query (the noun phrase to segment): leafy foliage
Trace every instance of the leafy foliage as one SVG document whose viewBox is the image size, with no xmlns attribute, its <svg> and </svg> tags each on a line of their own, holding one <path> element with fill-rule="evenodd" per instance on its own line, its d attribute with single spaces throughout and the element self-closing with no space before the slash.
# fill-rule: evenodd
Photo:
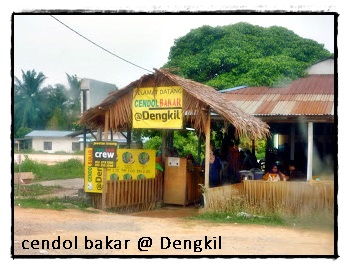
<svg viewBox="0 0 349 269">
<path fill-rule="evenodd" d="M 33 129 L 70 130 L 83 128 L 77 124 L 80 114 L 80 82 L 76 76 L 67 76 L 69 87 L 68 91 L 63 84 L 57 84 L 54 86 L 41 87 L 46 78 L 42 72 L 37 73 L 35 70 L 24 72 L 22 69 L 22 81 L 15 76 L 14 93 L 14 133 L 17 138 L 23 137 Z"/>
<path fill-rule="evenodd" d="M 39 129 L 43 128 L 43 123 L 41 119 L 45 116 L 46 112 L 45 107 L 46 106 L 45 97 L 40 87 L 46 78 L 42 72 L 37 74 L 35 70 L 24 72 L 22 69 L 22 78 L 23 82 L 15 77 L 14 94 L 14 120 L 15 130 L 17 130 L 21 127 L 23 127 L 35 129 Z"/>
<path fill-rule="evenodd" d="M 193 155 L 194 159 L 197 161 L 199 160 L 198 155 L 198 137 L 195 132 L 190 132 L 178 130 L 177 129 L 174 133 L 173 146 L 177 151 L 179 156 L 182 157 L 186 157 L 189 153 Z M 162 143 L 162 139 L 161 134 L 155 134 L 157 135 L 153 135 L 144 143 L 143 148 L 148 149 L 153 149 L 157 150 L 161 148 Z M 204 152 L 204 146 L 202 146 L 202 148 L 201 152 Z M 200 157 L 201 160 L 203 157 L 203 153 Z"/>
<path fill-rule="evenodd" d="M 33 130 L 30 128 L 24 127 L 20 127 L 17 131 L 15 136 L 18 138 L 24 138 L 26 134 L 30 133 Z"/>
<path fill-rule="evenodd" d="M 269 86 L 278 85 L 303 76 L 305 69 L 316 62 L 332 56 L 330 52 L 325 49 L 323 45 L 309 39 L 302 38 L 286 28 L 275 26 L 265 28 L 242 22 L 233 25 L 212 27 L 205 26 L 192 30 L 186 35 L 177 39 L 170 50 L 168 61 L 164 66 L 173 72 L 185 77 L 213 87 L 219 90 L 242 85 L 255 86 Z"/>
</svg>

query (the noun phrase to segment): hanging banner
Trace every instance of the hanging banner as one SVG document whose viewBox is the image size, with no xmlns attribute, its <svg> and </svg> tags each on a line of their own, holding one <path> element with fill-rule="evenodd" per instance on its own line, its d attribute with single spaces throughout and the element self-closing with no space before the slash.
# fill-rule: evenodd
<svg viewBox="0 0 349 269">
<path fill-rule="evenodd" d="M 109 168 L 113 168 L 116 167 L 117 155 L 116 148 L 117 150 L 117 143 L 115 142 L 101 141 L 95 141 L 97 142 L 93 142 L 93 155 L 92 166 L 97 167 Z"/>
<path fill-rule="evenodd" d="M 183 127 L 182 109 L 183 103 L 183 89 L 179 86 L 166 86 L 164 87 L 160 87 L 152 88 L 154 87 L 134 89 L 133 96 L 132 114 L 133 116 L 133 128 L 146 128 L 169 129 L 182 129 Z"/>
</svg>

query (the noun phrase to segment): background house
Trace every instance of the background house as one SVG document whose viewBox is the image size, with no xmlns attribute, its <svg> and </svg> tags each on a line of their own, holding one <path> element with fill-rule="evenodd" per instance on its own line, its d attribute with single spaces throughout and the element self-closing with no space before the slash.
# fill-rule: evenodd
<svg viewBox="0 0 349 269">
<path fill-rule="evenodd" d="M 62 152 L 72 153 L 80 150 L 80 138 L 76 136 L 71 136 L 76 132 L 70 131 L 62 131 L 40 130 L 34 130 L 26 135 L 25 138 L 31 140 L 31 148 L 36 151 L 41 151 L 49 153 Z"/>
<path fill-rule="evenodd" d="M 267 141 L 266 164 L 267 169 L 274 162 L 278 163 L 282 169 L 286 171 L 290 160 L 294 160 L 298 168 L 307 173 L 308 179 L 315 175 L 331 175 L 335 174 L 337 142 L 336 121 L 337 114 L 335 89 L 336 89 L 334 72 L 335 68 L 334 59 L 327 59 L 315 64 L 308 69 L 306 77 L 300 78 L 283 87 L 253 87 L 243 86 L 221 91 L 228 102 L 230 102 L 245 112 L 261 119 L 269 125 L 272 135 Z"/>
<path fill-rule="evenodd" d="M 42 130 L 36 130 L 27 134 L 25 137 L 26 140 L 29 140 L 30 148 L 35 151 L 40 151 L 50 153 L 63 152 L 68 153 L 72 153 L 84 150 L 84 140 L 83 136 L 82 131 L 64 131 Z M 121 149 L 127 146 L 126 134 L 119 132 L 117 132 L 112 134 L 114 135 L 109 134 L 109 141 L 115 141 Z M 87 146 L 91 143 L 97 140 L 97 131 L 92 133 L 86 133 L 86 138 Z M 133 140 L 132 146 L 137 145 Z"/>
</svg>

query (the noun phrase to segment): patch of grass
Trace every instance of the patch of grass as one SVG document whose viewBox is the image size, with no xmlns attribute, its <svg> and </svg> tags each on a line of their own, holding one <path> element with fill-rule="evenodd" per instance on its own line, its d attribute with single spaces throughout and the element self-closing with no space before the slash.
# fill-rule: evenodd
<svg viewBox="0 0 349 269">
<path fill-rule="evenodd" d="M 284 221 L 280 216 L 274 215 L 254 215 L 243 212 L 234 213 L 230 212 L 220 213 L 222 212 L 204 212 L 195 216 L 189 217 L 187 218 L 197 220 L 203 220 L 208 222 L 217 223 L 232 223 L 249 224 L 272 225 L 279 226 L 286 225 Z"/>
<path fill-rule="evenodd" d="M 89 210 L 90 206 L 90 205 L 86 200 L 86 199 L 67 197 L 61 198 L 53 197 L 55 198 L 40 199 L 33 197 L 29 197 L 31 198 L 23 198 L 15 199 L 14 205 L 20 206 L 26 208 L 32 208 L 51 209 L 55 210 L 74 209 L 78 209 L 86 211 L 94 212 L 98 212 L 94 210 Z"/>
<path fill-rule="evenodd" d="M 58 198 L 43 199 L 39 199 L 32 197 L 28 198 L 23 198 L 15 199 L 15 201 L 14 205 L 20 206 L 26 208 L 46 208 L 58 210 L 62 210 L 67 208 L 67 206 L 63 205 L 59 200 Z"/>
<path fill-rule="evenodd" d="M 66 196 L 62 198 L 58 197 L 44 198 L 39 198 L 39 196 L 44 195 L 49 195 L 54 193 L 63 187 L 57 186 L 43 186 L 40 184 L 33 184 L 29 185 L 14 185 L 14 205 L 15 205 L 27 208 L 36 208 L 49 209 L 60 210 L 72 208 L 78 209 L 91 212 L 98 212 L 94 210 L 90 210 L 91 204 L 89 200 L 84 198 Z"/>
<path fill-rule="evenodd" d="M 213 223 L 228 223 L 251 224 L 274 226 L 294 227 L 297 228 L 305 229 L 328 230 L 333 231 L 335 226 L 333 214 L 321 212 L 310 214 L 296 215 L 298 216 L 275 213 L 263 213 L 256 215 L 250 214 L 243 212 L 216 212 L 209 211 L 201 213 L 195 216 L 187 217 L 187 219 L 200 220 Z"/>
<path fill-rule="evenodd" d="M 69 160 L 52 165 L 43 164 L 30 160 L 25 154 L 25 159 L 21 165 L 21 172 L 31 172 L 34 174 L 35 178 L 34 182 L 38 182 L 48 180 L 60 179 L 77 178 L 84 178 L 84 172 L 83 163 L 79 160 L 74 158 Z M 17 163 L 14 163 L 14 172 L 19 172 L 19 167 Z"/>
<path fill-rule="evenodd" d="M 333 212 L 328 212 L 322 211 L 324 212 L 311 212 L 313 213 L 308 212 L 307 214 L 302 214 L 295 216 L 283 214 L 282 217 L 283 221 L 289 226 L 298 227 L 306 229 L 332 230 L 333 231 L 335 227 L 335 220 Z"/>
<path fill-rule="evenodd" d="M 25 185 L 21 185 L 15 184 L 14 189 L 14 194 L 15 196 L 28 197 L 35 197 L 41 195 L 51 194 L 52 193 L 58 189 L 63 188 L 59 186 L 43 186 L 39 184 Z"/>
</svg>

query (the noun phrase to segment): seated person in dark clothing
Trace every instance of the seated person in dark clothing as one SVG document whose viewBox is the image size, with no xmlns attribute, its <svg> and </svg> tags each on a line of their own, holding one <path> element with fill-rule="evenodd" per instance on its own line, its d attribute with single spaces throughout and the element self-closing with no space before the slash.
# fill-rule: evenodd
<svg viewBox="0 0 349 269">
<path fill-rule="evenodd" d="M 288 181 L 305 181 L 307 180 L 305 174 L 296 168 L 295 162 L 294 161 L 290 161 L 289 166 L 289 174 Z"/>
<path fill-rule="evenodd" d="M 259 164 L 258 164 L 256 156 L 249 150 L 246 151 L 246 156 L 243 162 L 243 166 L 244 170 L 249 170 L 253 168 L 259 168 Z"/>
<path fill-rule="evenodd" d="M 216 157 L 214 153 L 211 149 L 210 155 L 209 166 L 209 187 L 215 187 L 220 185 L 220 176 L 221 164 L 220 159 L 217 155 Z M 205 157 L 202 163 L 203 170 L 205 170 Z"/>
</svg>

